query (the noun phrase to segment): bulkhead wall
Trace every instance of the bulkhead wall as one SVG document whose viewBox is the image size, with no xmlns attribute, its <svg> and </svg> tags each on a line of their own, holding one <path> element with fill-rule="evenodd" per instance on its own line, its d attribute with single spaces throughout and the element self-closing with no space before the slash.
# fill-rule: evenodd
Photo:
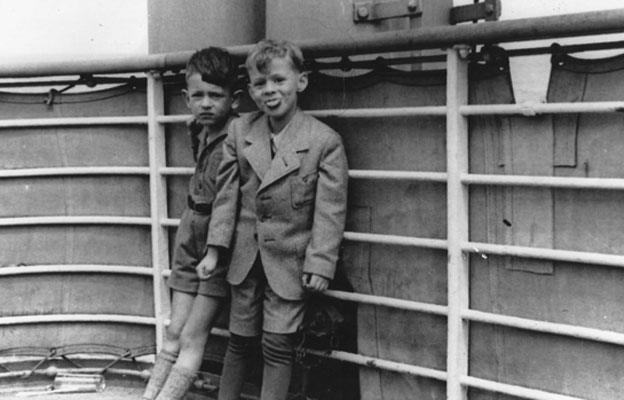
<svg viewBox="0 0 624 400">
<path fill-rule="evenodd" d="M 150 54 L 194 50 L 210 46 L 228 46 L 254 43 L 263 37 L 265 32 L 265 0 L 149 0 L 148 5 L 148 46 Z"/>
</svg>

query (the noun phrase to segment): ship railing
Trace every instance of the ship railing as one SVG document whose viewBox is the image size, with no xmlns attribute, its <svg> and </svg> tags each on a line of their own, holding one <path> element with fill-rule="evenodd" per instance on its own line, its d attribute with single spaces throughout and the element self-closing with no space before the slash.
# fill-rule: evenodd
<svg viewBox="0 0 624 400">
<path fill-rule="evenodd" d="M 383 33 L 351 40 L 326 40 L 299 42 L 307 57 L 317 58 L 427 49 L 446 49 L 447 86 L 447 106 L 324 110 L 308 111 L 319 117 L 354 118 L 414 116 L 438 116 L 446 118 L 447 172 L 352 170 L 348 173 L 351 179 L 403 180 L 447 183 L 447 239 L 437 239 L 354 232 L 345 232 L 346 241 L 447 250 L 448 297 L 446 306 L 379 296 L 329 290 L 326 296 L 342 300 L 442 316 L 447 319 L 447 370 L 439 370 L 335 350 L 328 352 L 307 350 L 311 354 L 364 366 L 429 378 L 446 382 L 448 400 L 463 400 L 467 398 L 467 388 L 473 388 L 535 400 L 582 400 L 577 397 L 478 378 L 469 375 L 468 344 L 470 321 L 590 340 L 624 346 L 624 333 L 490 313 L 469 309 L 469 254 L 498 255 L 600 265 L 624 268 L 624 256 L 620 255 L 473 242 L 469 241 L 468 190 L 469 185 L 485 185 L 612 190 L 624 190 L 624 179 L 495 175 L 471 174 L 468 169 L 468 117 L 478 115 L 516 115 L 528 117 L 543 114 L 576 113 L 612 113 L 624 110 L 624 102 L 553 103 L 468 105 L 467 51 L 470 46 L 487 44 L 594 35 L 624 32 L 624 9 L 556 16 Z M 0 275 L 84 272 L 145 275 L 154 277 L 154 317 L 72 314 L 5 317 L 0 318 L 0 325 L 77 321 L 118 322 L 155 325 L 158 349 L 162 342 L 164 324 L 170 305 L 165 279 L 169 274 L 168 228 L 177 226 L 179 220 L 167 217 L 166 177 L 176 175 L 191 175 L 192 168 L 167 167 L 165 157 L 165 125 L 186 122 L 189 115 L 165 115 L 162 72 L 168 70 L 181 71 L 191 52 L 175 53 L 101 60 L 0 65 L 0 78 L 18 78 L 139 72 L 146 72 L 148 107 L 147 116 L 0 120 L 0 128 L 125 124 L 148 125 L 149 167 L 79 167 L 0 170 L 0 178 L 91 175 L 147 175 L 150 180 L 150 217 L 83 216 L 77 217 L 63 216 L 0 218 L 0 226 L 60 224 L 127 224 L 151 226 L 152 267 L 97 265 L 49 265 L 1 268 Z M 569 47 L 584 50 L 624 47 L 622 42 L 594 42 Z M 548 48 L 514 49 L 509 55 L 539 54 L 549 52 Z M 251 46 L 235 46 L 228 49 L 237 57 L 242 58 Z M 216 329 L 213 334 L 227 336 L 227 331 Z"/>
</svg>

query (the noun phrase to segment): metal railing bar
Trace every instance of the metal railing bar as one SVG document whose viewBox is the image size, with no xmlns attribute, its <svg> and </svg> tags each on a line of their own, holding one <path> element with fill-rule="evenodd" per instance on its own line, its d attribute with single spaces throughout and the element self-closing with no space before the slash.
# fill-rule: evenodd
<svg viewBox="0 0 624 400">
<path fill-rule="evenodd" d="M 160 169 L 166 167 L 166 146 L 165 127 L 157 121 L 158 117 L 165 114 L 165 96 L 163 76 L 155 70 L 147 74 L 147 84 L 148 148 L 150 175 L 150 209 L 151 259 L 154 270 L 153 279 L 153 291 L 156 343 L 157 352 L 162 348 L 164 333 L 164 316 L 170 313 L 171 303 L 169 290 L 161 276 L 160 271 L 169 268 L 169 253 L 168 230 L 160 224 L 161 219 L 167 216 L 167 179 L 160 173 Z"/>
<path fill-rule="evenodd" d="M 592 264 L 622 268 L 624 268 L 624 256 L 611 254 L 551 249 L 508 245 L 504 245 L 476 242 L 465 242 L 462 246 L 463 251 L 483 255 L 488 254 L 506 256 L 540 259 L 565 262 Z"/>
<path fill-rule="evenodd" d="M 447 250 L 447 241 L 443 239 L 438 239 L 422 238 L 403 236 L 367 233 L 353 232 L 344 232 L 344 239 L 349 241 L 360 242 L 375 244 L 381 244 L 420 247 L 444 250 Z"/>
<path fill-rule="evenodd" d="M 61 118 L 43 118 L 21 119 L 6 119 L 0 120 L 0 128 L 36 127 L 61 126 L 105 125 L 128 125 L 147 124 L 147 116 L 113 116 L 109 117 L 83 117 Z"/>
<path fill-rule="evenodd" d="M 0 379 L 15 378 L 21 378 L 19 377 L 27 378 L 33 375 L 40 375 L 49 376 L 50 374 L 49 369 L 37 370 L 33 370 L 28 369 L 26 370 L 6 372 L 0 373 Z M 106 368 L 106 374 L 113 374 L 127 376 L 132 376 L 146 379 L 148 371 L 144 370 L 137 370 L 117 368 Z M 102 368 L 92 367 L 87 367 L 83 368 L 56 368 L 54 373 L 102 373 Z M 8 389 L 8 393 L 12 393 L 13 389 Z M 0 396 L 6 394 L 1 391 L 0 390 Z"/>
<path fill-rule="evenodd" d="M 125 266 L 119 265 L 100 265 L 76 264 L 74 265 L 31 265 L 7 267 L 0 268 L 0 276 L 8 276 L 34 274 L 65 273 L 103 273 L 120 274 L 139 275 L 152 276 L 154 270 L 150 267 Z"/>
<path fill-rule="evenodd" d="M 349 177 L 353 179 L 373 179 L 396 180 L 409 180 L 435 182 L 446 182 L 446 173 L 442 172 L 408 171 L 374 170 L 349 170 Z M 194 169 L 190 167 L 167 167 L 159 169 L 162 175 L 173 176 L 179 176 L 190 175 L 193 173 Z"/>
<path fill-rule="evenodd" d="M 624 111 L 624 102 L 620 101 L 606 101 L 604 102 L 587 102 L 565 103 L 545 103 L 529 102 L 521 104 L 500 104 L 466 105 L 460 107 L 460 113 L 465 116 L 488 115 L 516 115 L 533 116 L 543 114 L 593 113 L 605 113 L 620 112 Z"/>
<path fill-rule="evenodd" d="M 22 217 L 0 218 L 0 226 L 15 226 L 38 225 L 80 225 L 84 224 L 103 225 L 150 225 L 150 218 L 144 217 L 103 216 L 42 216 L 40 217 Z"/>
<path fill-rule="evenodd" d="M 447 241 L 443 239 L 439 239 L 421 238 L 404 236 L 366 233 L 354 232 L 344 232 L 344 239 L 349 241 L 360 242 L 375 244 L 382 244 L 391 245 L 408 246 L 446 250 L 447 248 Z M 180 219 L 171 218 L 161 219 L 161 225 L 169 227 L 178 227 Z"/>
<path fill-rule="evenodd" d="M 444 116 L 446 113 L 446 106 L 422 106 L 420 107 L 399 107 L 377 108 L 364 108 L 342 109 L 305 110 L 306 113 L 318 118 L 328 118 L 332 117 L 339 118 L 375 118 L 382 117 L 386 118 L 395 117 L 424 116 Z"/>
<path fill-rule="evenodd" d="M 544 114 L 587 113 L 601 113 L 624 112 L 624 101 L 603 101 L 601 102 L 547 103 L 529 102 L 521 104 L 481 104 L 463 105 L 459 107 L 461 115 L 466 116 L 491 115 L 519 115 L 532 116 Z M 421 106 L 419 107 L 356 108 L 304 110 L 308 114 L 320 118 L 363 118 L 423 116 L 446 116 L 446 106 Z M 179 123 L 186 122 L 190 119 L 191 115 L 158 116 L 158 123 Z"/>
<path fill-rule="evenodd" d="M 9 169 L 0 170 L 0 178 L 38 177 L 55 176 L 102 175 L 149 175 L 149 167 L 119 167 L 111 166 L 109 167 L 61 167 L 39 168 L 31 168 Z"/>
<path fill-rule="evenodd" d="M 427 116 L 444 116 L 446 112 L 446 106 L 421 106 L 417 107 L 396 107 L 360 108 L 328 109 L 304 110 L 305 113 L 320 118 L 328 118 L 332 117 L 343 118 L 367 118 L 390 117 Z M 193 117 L 189 114 L 187 115 L 171 115 L 158 117 L 157 121 L 164 124 L 185 123 Z"/>
<path fill-rule="evenodd" d="M 373 179 L 396 180 L 409 180 L 433 182 L 446 182 L 447 178 L 447 174 L 443 172 L 410 171 L 373 170 L 349 170 L 349 178 L 358 179 Z"/>
<path fill-rule="evenodd" d="M 355 41 L 351 38 L 321 39 L 297 42 L 307 57 L 327 57 L 374 53 L 383 53 L 410 50 L 447 48 L 455 44 L 479 44 L 513 42 L 623 32 L 624 28 L 624 9 L 616 9 L 582 13 L 489 22 L 480 24 L 466 24 L 451 26 L 441 26 L 412 30 L 385 32 L 366 35 Z M 192 51 L 101 59 L 78 60 L 67 62 L 51 62 L 44 60 L 0 66 L 0 77 L 7 78 L 98 73 L 101 74 L 173 69 L 177 70 L 184 67 Z M 244 58 L 253 45 L 229 46 L 228 51 L 237 59 Z"/>
<path fill-rule="evenodd" d="M 446 381 L 447 377 L 447 373 L 439 370 L 386 360 L 342 351 L 333 350 L 329 352 L 310 349 L 306 349 L 305 353 L 319 357 L 333 359 L 367 367 L 374 368 L 421 377 L 430 378 L 442 381 Z"/>
<path fill-rule="evenodd" d="M 29 324 L 52 323 L 58 322 L 63 323 L 92 322 L 121 323 L 144 325 L 155 325 L 155 318 L 135 315 L 98 314 L 50 314 L 48 315 L 33 315 L 4 317 L 0 317 L 0 326 Z"/>
<path fill-rule="evenodd" d="M 470 174 L 464 174 L 461 181 L 466 184 L 517 186 L 576 189 L 592 189 L 615 190 L 624 190 L 624 179 L 620 178 L 593 178 L 571 177 L 534 176 L 516 175 L 471 174 Z"/>
<path fill-rule="evenodd" d="M 586 400 L 586 399 L 570 396 L 534 389 L 513 385 L 501 383 L 483 379 L 468 376 L 464 376 L 460 378 L 462 385 L 470 387 L 513 396 L 534 400 Z"/>
<path fill-rule="evenodd" d="M 160 223 L 161 223 L 162 226 L 167 227 L 175 227 L 179 226 L 180 220 L 179 218 L 163 218 Z"/>
<path fill-rule="evenodd" d="M 421 29 L 415 32 L 382 32 L 364 37 L 359 41 L 350 40 L 346 42 L 340 39 L 323 41 L 313 40 L 297 42 L 307 54 L 317 57 L 341 56 L 345 55 L 395 51 L 423 49 L 447 48 L 457 44 L 482 44 L 512 42 L 623 32 L 624 9 L 614 9 L 601 11 L 509 20 L 494 21 L 478 24 L 465 24 L 450 26 L 439 26 Z"/>
<path fill-rule="evenodd" d="M 211 334 L 218 337 L 229 338 L 230 336 L 230 332 L 226 329 L 218 328 L 214 328 L 214 326 L 211 330 Z"/>
<path fill-rule="evenodd" d="M 448 311 L 448 307 L 440 305 L 433 304 L 400 299 L 387 297 L 340 291 L 332 290 L 325 290 L 322 295 L 333 298 L 346 301 L 378 306 L 382 306 L 390 308 L 419 312 L 430 314 L 447 316 Z"/>
<path fill-rule="evenodd" d="M 161 175 L 170 176 L 184 176 L 188 175 L 189 176 L 193 174 L 194 168 L 190 167 L 164 167 L 159 169 Z"/>
<path fill-rule="evenodd" d="M 191 120 L 192 116 L 191 114 L 182 114 L 180 115 L 160 115 L 156 117 L 156 121 L 159 123 L 163 124 L 167 124 L 186 123 Z"/>
<path fill-rule="evenodd" d="M 576 325 L 564 324 L 503 315 L 473 310 L 463 310 L 462 317 L 467 320 L 471 321 L 503 326 L 544 333 L 566 336 L 606 343 L 615 344 L 620 346 L 624 346 L 624 333 L 584 327 Z"/>
<path fill-rule="evenodd" d="M 469 150 L 468 140 L 469 134 L 468 119 L 460 114 L 460 108 L 468 103 L 469 95 L 468 61 L 462 57 L 461 52 L 467 50 L 466 46 L 455 46 L 447 50 L 447 75 L 446 96 L 448 109 L 446 121 L 447 207 L 447 301 L 448 307 L 446 368 L 447 372 L 446 397 L 450 400 L 466 400 L 466 394 L 461 385 L 459 378 L 469 372 L 469 326 L 462 321 L 460 312 L 469 306 L 470 288 L 469 261 L 461 249 L 461 243 L 469 239 L 469 188 L 461 183 L 461 175 L 469 172 L 468 154 Z"/>
</svg>

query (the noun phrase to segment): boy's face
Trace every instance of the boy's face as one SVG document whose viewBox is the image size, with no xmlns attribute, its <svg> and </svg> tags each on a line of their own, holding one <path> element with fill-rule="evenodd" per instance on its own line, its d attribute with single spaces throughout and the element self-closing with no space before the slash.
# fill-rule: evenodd
<svg viewBox="0 0 624 400">
<path fill-rule="evenodd" d="M 281 130 L 290 120 L 296 111 L 297 105 L 297 95 L 305 89 L 308 82 L 306 74 L 298 71 L 292 66 L 291 61 L 287 58 L 274 58 L 267 66 L 266 71 L 261 72 L 254 68 L 248 71 L 250 80 L 249 89 L 250 95 L 260 110 L 267 114 L 274 130 Z"/>
<path fill-rule="evenodd" d="M 236 97 L 229 88 L 228 88 L 203 81 L 201 74 L 196 73 L 189 76 L 187 80 L 187 89 L 183 91 L 187 105 L 197 122 L 208 127 L 218 127 L 225 123 L 230 114 L 232 109 L 236 107 L 238 101 Z"/>
</svg>

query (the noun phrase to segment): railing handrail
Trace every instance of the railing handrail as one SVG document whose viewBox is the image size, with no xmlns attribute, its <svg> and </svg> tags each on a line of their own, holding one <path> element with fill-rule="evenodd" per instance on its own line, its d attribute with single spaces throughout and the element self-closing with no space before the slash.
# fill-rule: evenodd
<svg viewBox="0 0 624 400">
<path fill-rule="evenodd" d="M 457 44 L 482 44 L 512 42 L 624 32 L 624 8 L 618 9 L 551 16 L 448 26 L 441 26 L 410 30 L 397 31 L 363 35 L 357 39 L 316 39 L 297 42 L 308 57 L 327 57 L 426 49 L 444 48 Z M 100 73 L 105 74 L 143 72 L 153 70 L 178 70 L 183 68 L 193 51 L 178 52 L 146 55 L 71 61 L 67 62 L 51 62 L 44 60 L 22 63 L 0 64 L 0 78 L 10 78 Z M 229 51 L 237 58 L 242 58 L 250 50 L 251 45 L 228 46 Z"/>
</svg>

